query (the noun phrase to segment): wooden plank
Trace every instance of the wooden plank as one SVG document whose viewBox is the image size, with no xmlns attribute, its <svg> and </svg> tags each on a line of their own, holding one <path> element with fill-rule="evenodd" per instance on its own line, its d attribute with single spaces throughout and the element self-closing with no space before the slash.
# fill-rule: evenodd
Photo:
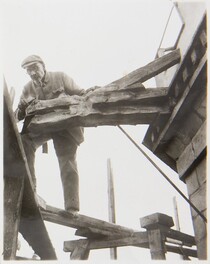
<svg viewBox="0 0 210 264">
<path fill-rule="evenodd" d="M 143 244 L 145 248 L 145 244 L 148 244 L 148 237 L 147 232 L 135 232 L 132 236 L 119 238 L 112 237 L 100 239 L 89 239 L 91 240 L 83 239 L 71 241 L 65 241 L 64 244 L 64 250 L 65 252 L 69 252 L 73 251 L 75 247 L 76 247 L 85 241 L 89 241 L 89 246 L 88 246 L 90 250 L 96 249 L 111 248 L 129 246 L 136 246 L 141 247 L 141 244 Z"/>
<path fill-rule="evenodd" d="M 4 91 L 4 144 L 4 175 L 6 184 L 10 184 L 5 191 L 5 198 L 7 199 L 9 195 L 8 190 L 15 189 L 19 193 L 15 201 L 18 205 L 18 208 L 14 208 L 5 200 L 5 211 L 10 211 L 17 220 L 20 216 L 19 226 L 19 230 L 32 247 L 36 254 L 42 259 L 56 260 L 56 255 L 50 240 L 46 229 L 39 210 L 34 191 L 33 190 L 31 177 L 21 139 L 15 121 L 7 88 L 5 82 Z M 22 187 L 22 181 L 14 188 L 14 184 L 16 183 L 16 179 L 24 179 L 24 184 L 23 197 L 21 193 Z M 8 220 L 7 215 L 5 215 L 5 223 L 7 224 Z M 5 233 L 8 233 L 8 227 L 6 226 Z M 20 215 L 20 203 L 22 207 L 21 210 L 21 218 Z M 16 247 L 13 242 L 14 247 L 13 249 L 15 252 Z M 14 179 L 7 180 L 12 176 Z M 22 205 L 20 201 L 22 197 Z M 16 231 L 18 221 L 16 223 Z M 14 235 L 14 241 L 15 239 L 15 233 Z"/>
<path fill-rule="evenodd" d="M 135 231 L 132 229 L 128 228 L 118 225 L 101 220 L 83 215 L 79 214 L 76 218 L 72 217 L 66 211 L 47 205 L 46 206 L 46 210 L 45 210 L 41 208 L 42 216 L 44 220 L 52 222 L 58 224 L 78 229 L 83 228 L 92 228 L 97 229 L 99 234 L 100 234 L 100 230 L 105 231 L 111 235 L 119 234 L 120 235 L 128 235 L 128 236 L 132 235 Z"/>
<path fill-rule="evenodd" d="M 207 144 L 206 139 L 206 120 L 193 138 L 191 142 L 185 149 L 182 154 L 177 161 L 177 169 L 180 176 L 181 178 L 184 173 L 191 167 L 198 157 L 199 157 L 206 147 Z"/>
</svg>

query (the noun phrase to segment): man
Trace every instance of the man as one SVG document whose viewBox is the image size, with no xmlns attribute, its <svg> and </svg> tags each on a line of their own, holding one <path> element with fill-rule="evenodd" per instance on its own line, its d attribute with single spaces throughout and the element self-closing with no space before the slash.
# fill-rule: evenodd
<svg viewBox="0 0 210 264">
<path fill-rule="evenodd" d="M 34 186 L 34 190 L 36 190 L 36 180 L 34 167 L 35 157 L 35 152 L 37 148 L 45 143 L 52 138 L 59 165 L 64 197 L 65 210 L 69 212 L 71 215 L 76 216 L 79 210 L 79 181 L 76 158 L 77 147 L 84 141 L 83 128 L 79 127 L 70 128 L 68 129 L 53 133 L 46 133 L 42 131 L 37 135 L 32 135 L 27 133 L 27 129 L 28 117 L 26 115 L 26 109 L 30 104 L 39 100 L 48 100 L 63 96 L 80 95 L 84 94 L 85 90 L 79 88 L 71 78 L 64 73 L 60 72 L 47 72 L 43 61 L 38 55 L 30 55 L 22 63 L 21 67 L 25 70 L 32 80 L 26 84 L 22 92 L 18 106 L 15 112 L 15 118 L 19 121 L 24 119 L 24 127 L 21 133 L 22 140 L 30 170 Z M 48 169 L 44 171 L 47 173 Z"/>
</svg>

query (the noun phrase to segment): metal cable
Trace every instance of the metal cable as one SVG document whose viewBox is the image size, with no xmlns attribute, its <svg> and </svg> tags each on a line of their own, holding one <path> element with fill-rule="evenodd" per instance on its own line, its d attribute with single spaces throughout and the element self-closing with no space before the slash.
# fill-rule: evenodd
<svg viewBox="0 0 210 264">
<path fill-rule="evenodd" d="M 198 214 L 207 224 L 207 219 L 199 210 L 183 193 L 183 192 L 179 190 L 179 189 L 168 177 L 158 166 L 146 153 L 127 133 L 122 127 L 118 125 L 118 127 L 127 137 L 138 149 L 152 164 L 162 175 L 176 190 L 188 203 Z"/>
<path fill-rule="evenodd" d="M 159 50 L 162 44 L 163 40 L 163 39 L 165 35 L 169 22 L 170 19 L 174 8 L 174 5 L 173 5 L 169 14 L 169 16 L 167 20 L 166 25 L 164 29 L 164 31 L 162 35 L 162 37 L 158 48 Z"/>
</svg>

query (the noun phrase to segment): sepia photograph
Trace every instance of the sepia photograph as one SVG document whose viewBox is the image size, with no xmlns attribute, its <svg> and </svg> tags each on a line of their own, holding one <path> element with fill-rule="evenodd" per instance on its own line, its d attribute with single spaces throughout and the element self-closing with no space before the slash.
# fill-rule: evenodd
<svg viewBox="0 0 210 264">
<path fill-rule="evenodd" d="M 46 263 L 66 263 L 82 260 L 88 263 L 153 263 L 154 259 L 166 263 L 176 263 L 180 261 L 208 263 L 208 234 L 207 129 L 207 22 L 208 1 L 135 0 L 0 0 L 0 19 L 2 90 L 2 151 L 1 204 L 0 263 L 33 263 L 39 261 Z"/>
</svg>

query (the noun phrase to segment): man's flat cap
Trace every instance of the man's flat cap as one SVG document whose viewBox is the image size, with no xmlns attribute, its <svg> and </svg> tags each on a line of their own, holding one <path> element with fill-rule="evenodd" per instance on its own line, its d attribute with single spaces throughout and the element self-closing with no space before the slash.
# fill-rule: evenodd
<svg viewBox="0 0 210 264">
<path fill-rule="evenodd" d="M 23 69 L 24 67 L 24 69 L 31 65 L 32 65 L 39 62 L 40 63 L 44 64 L 43 60 L 38 56 L 36 55 L 31 55 L 29 56 L 23 60 L 22 64 L 21 65 Z"/>
</svg>

